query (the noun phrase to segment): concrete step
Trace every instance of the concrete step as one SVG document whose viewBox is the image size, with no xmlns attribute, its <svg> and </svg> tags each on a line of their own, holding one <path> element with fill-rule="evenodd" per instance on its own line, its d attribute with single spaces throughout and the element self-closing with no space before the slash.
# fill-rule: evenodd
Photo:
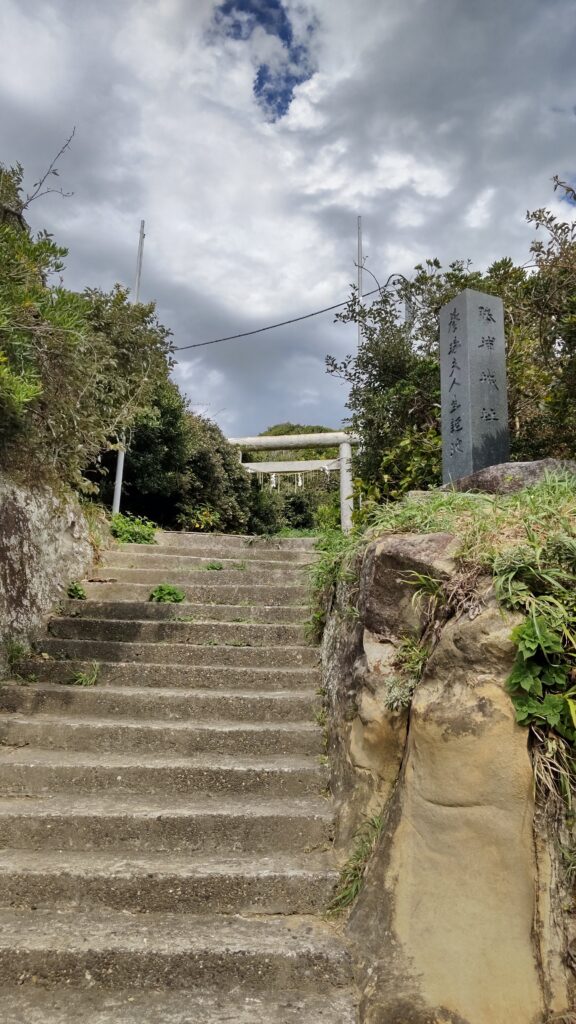
<svg viewBox="0 0 576 1024">
<path fill-rule="evenodd" d="M 252 794 L 271 797 L 318 795 L 325 791 L 329 779 L 327 769 L 312 757 L 280 756 L 276 757 L 196 754 L 185 757 L 172 754 L 152 757 L 126 753 L 122 755 L 105 752 L 79 753 L 69 750 L 52 750 L 32 747 L 18 748 L 2 747 L 0 751 L 0 793 L 13 796 L 33 795 L 46 796 L 55 793 L 163 794 L 169 798 L 176 794 Z"/>
<path fill-rule="evenodd" d="M 98 661 L 97 689 L 104 687 L 170 688 L 182 690 L 200 688 L 211 691 L 230 690 L 257 691 L 302 690 L 317 689 L 321 683 L 321 674 L 319 666 L 258 666 L 218 665 L 214 656 L 213 663 L 196 667 L 191 665 L 150 663 L 144 662 Z M 23 661 L 20 669 L 21 674 L 37 680 L 71 685 L 79 672 L 88 673 L 93 670 L 93 662 L 76 658 L 64 660 L 46 660 L 39 656 Z"/>
<path fill-rule="evenodd" d="M 189 533 L 170 531 L 158 531 L 156 535 L 156 543 L 163 547 L 184 547 L 188 550 L 200 550 L 208 544 L 213 548 L 215 544 L 219 550 L 228 549 L 237 549 L 267 552 L 275 551 L 286 552 L 309 552 L 314 551 L 317 541 L 317 537 L 302 537 L 284 538 L 273 536 L 235 535 L 231 534 L 203 533 Z"/>
<path fill-rule="evenodd" d="M 201 852 L 205 854 L 262 853 L 268 856 L 279 850 L 284 854 L 329 848 L 332 837 L 332 805 L 323 797 L 266 798 L 236 793 L 230 796 L 195 794 L 178 799 L 174 796 L 115 794 L 77 794 L 72 792 L 41 797 L 0 798 L 0 846 L 26 850 L 113 850 L 117 853 L 165 851 L 172 856 L 181 853 Z"/>
<path fill-rule="evenodd" d="M 41 642 L 41 651 L 58 659 L 76 659 L 86 661 L 124 661 L 196 666 L 215 665 L 229 665 L 251 667 L 312 667 L 318 664 L 319 654 L 318 649 L 308 646 L 254 647 L 246 646 L 222 646 L 215 644 L 137 643 L 97 640 L 62 639 L 55 637 L 46 637 Z"/>
<path fill-rule="evenodd" d="M 248 563 L 245 569 L 226 568 L 219 570 L 208 570 L 204 568 L 134 568 L 114 566 L 96 566 L 90 574 L 89 581 L 106 580 L 118 582 L 148 584 L 151 590 L 162 583 L 184 586 L 207 583 L 218 586 L 223 585 L 263 586 L 278 585 L 302 586 L 305 581 L 305 570 L 286 567 L 271 569 L 252 569 Z"/>
<path fill-rule="evenodd" d="M 352 970 L 347 952 L 329 927 L 311 917 L 272 917 L 263 919 L 201 915 L 129 914 L 100 909 L 89 912 L 6 909 L 0 912 L 0 976 L 5 984 L 16 984 L 34 978 L 35 984 L 65 984 L 77 987 L 186 989 L 192 986 L 222 986 L 223 991 L 268 992 L 280 987 L 305 992 L 349 986 Z"/>
<path fill-rule="evenodd" d="M 139 753 L 189 756 L 202 753 L 229 754 L 276 754 L 281 755 L 320 754 L 322 750 L 322 733 L 316 722 L 226 722 L 221 720 L 199 723 L 124 719 L 120 721 L 92 718 L 63 717 L 59 714 L 34 714 L 30 717 L 14 713 L 2 713 L 0 717 L 0 755 L 3 745 L 14 747 L 31 746 L 57 750 Z"/>
<path fill-rule="evenodd" d="M 65 639 L 97 640 L 159 644 L 169 643 L 199 645 L 207 644 L 227 646 L 262 647 L 306 644 L 305 628 L 301 625 L 285 624 L 238 623 L 159 621 L 144 621 L 67 617 L 55 617 L 50 620 L 48 627 L 50 635 Z"/>
<path fill-rule="evenodd" d="M 24 686 L 17 683 L 4 683 L 0 688 L 0 711 L 28 714 L 40 712 L 103 718 L 143 720 L 149 718 L 166 721 L 204 722 L 220 718 L 232 722 L 236 721 L 261 722 L 312 721 L 320 700 L 314 691 L 304 690 L 251 691 L 220 690 L 216 692 L 202 689 L 183 691 L 181 689 L 101 686 L 87 687 L 45 683 L 35 683 Z"/>
<path fill-rule="evenodd" d="M 74 989 L 67 986 L 47 989 L 43 987 L 20 985 L 14 988 L 0 987 L 3 1024 L 272 1024 L 356 1024 L 356 1000 L 348 990 L 330 988 L 317 995 L 295 991 L 282 993 L 275 985 L 274 994 L 226 994 L 221 991 L 184 990 L 159 992 L 150 990 L 139 992 L 133 990 L 113 991 L 92 988 Z"/>
<path fill-rule="evenodd" d="M 307 607 L 309 599 L 309 591 L 307 586 L 299 583 L 290 585 L 247 583 L 244 575 L 241 580 L 231 584 L 224 582 L 220 579 L 214 583 L 213 576 L 221 577 L 222 573 L 206 573 L 199 577 L 201 582 L 189 579 L 179 585 L 185 594 L 186 602 L 217 605 L 224 604 L 283 606 Z M 149 583 L 127 582 L 118 582 L 114 574 L 110 572 L 104 579 L 84 581 L 83 585 L 89 601 L 110 601 L 147 603 L 152 589 Z M 108 581 L 114 576 L 115 582 Z"/>
<path fill-rule="evenodd" d="M 291 606 L 224 604 L 204 604 L 185 602 L 175 604 L 166 603 L 123 601 L 69 600 L 62 605 L 62 614 L 68 617 L 121 620 L 148 621 L 182 621 L 187 622 L 202 621 L 267 623 L 276 625 L 283 624 L 304 624 L 309 616 L 307 607 Z"/>
<path fill-rule="evenodd" d="M 103 551 L 100 564 L 104 566 L 124 566 L 174 568 L 198 567 L 203 568 L 215 563 L 230 569 L 239 568 L 243 570 L 249 568 L 254 570 L 282 568 L 297 569 L 310 564 L 316 556 L 311 553 L 301 552 L 252 550 L 251 548 L 221 549 L 216 548 L 191 551 L 183 547 L 164 547 L 156 545 L 122 544 Z"/>
<path fill-rule="evenodd" d="M 338 875 L 328 854 L 211 857 L 191 856 L 171 858 L 155 854 L 126 856 L 113 853 L 81 852 L 61 852 L 6 850 L 0 852 L 0 906 L 25 907 L 32 909 L 61 905 L 86 910 L 97 907 L 144 912 L 169 912 L 179 914 L 229 913 L 262 914 L 322 913 L 330 901 Z"/>
</svg>

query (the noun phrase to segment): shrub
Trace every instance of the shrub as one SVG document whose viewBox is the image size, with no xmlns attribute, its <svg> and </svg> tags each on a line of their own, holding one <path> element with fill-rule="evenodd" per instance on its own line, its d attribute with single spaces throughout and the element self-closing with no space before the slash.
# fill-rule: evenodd
<svg viewBox="0 0 576 1024">
<path fill-rule="evenodd" d="M 148 544 L 154 544 L 156 527 L 154 523 L 144 517 L 133 516 L 129 513 L 125 514 L 117 513 L 111 516 L 111 531 L 113 536 L 121 542 L 125 543 Z"/>
<path fill-rule="evenodd" d="M 185 593 L 179 588 L 170 584 L 161 584 L 153 589 L 149 597 L 149 601 L 159 603 L 182 603 L 185 599 Z"/>
</svg>

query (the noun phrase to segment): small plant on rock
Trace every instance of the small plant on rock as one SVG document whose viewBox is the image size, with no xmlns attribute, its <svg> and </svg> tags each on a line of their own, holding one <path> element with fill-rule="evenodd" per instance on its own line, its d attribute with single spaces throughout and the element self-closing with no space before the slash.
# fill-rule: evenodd
<svg viewBox="0 0 576 1024">
<path fill-rule="evenodd" d="M 144 517 L 140 517 L 129 514 L 115 513 L 111 519 L 111 529 L 112 535 L 122 543 L 151 544 L 155 544 L 155 537 L 156 525 L 151 521 Z"/>
<path fill-rule="evenodd" d="M 224 569 L 223 563 L 219 561 L 209 561 L 204 567 L 205 571 L 220 571 Z"/>
<path fill-rule="evenodd" d="M 82 585 L 78 581 L 74 581 L 69 584 L 67 591 L 67 595 L 70 599 L 79 600 L 86 600 L 87 596 L 85 591 Z"/>
<path fill-rule="evenodd" d="M 363 886 L 367 867 L 374 849 L 383 827 L 383 817 L 379 815 L 370 818 L 363 822 L 357 830 L 354 837 L 355 843 L 351 856 L 342 867 L 334 896 L 328 907 L 329 912 L 337 913 L 342 911 L 354 902 Z"/>
<path fill-rule="evenodd" d="M 182 603 L 185 599 L 185 593 L 179 588 L 170 584 L 165 583 L 159 585 L 151 591 L 148 601 L 159 603 Z"/>
</svg>

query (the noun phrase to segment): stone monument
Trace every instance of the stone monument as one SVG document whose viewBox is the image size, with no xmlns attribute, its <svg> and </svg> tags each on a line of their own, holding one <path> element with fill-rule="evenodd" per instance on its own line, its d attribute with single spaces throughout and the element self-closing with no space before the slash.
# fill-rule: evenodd
<svg viewBox="0 0 576 1024">
<path fill-rule="evenodd" d="M 442 308 L 440 315 L 440 343 L 443 482 L 449 483 L 483 468 L 509 461 L 509 442 L 503 304 L 501 298 L 470 289 L 466 289 Z"/>
</svg>

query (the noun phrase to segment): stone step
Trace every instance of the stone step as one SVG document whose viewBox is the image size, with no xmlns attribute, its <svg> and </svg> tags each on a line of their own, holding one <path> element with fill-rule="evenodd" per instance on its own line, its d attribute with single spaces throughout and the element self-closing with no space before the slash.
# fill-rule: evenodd
<svg viewBox="0 0 576 1024">
<path fill-rule="evenodd" d="M 69 617 L 103 619 L 145 621 L 203 621 L 264 623 L 277 625 L 282 624 L 304 624 L 309 616 L 307 607 L 291 606 L 224 604 L 203 604 L 186 602 L 176 603 L 165 603 L 125 601 L 70 600 L 62 605 L 62 614 Z"/>
<path fill-rule="evenodd" d="M 322 913 L 330 901 L 338 875 L 328 854 L 211 857 L 191 856 L 172 858 L 155 854 L 126 856 L 113 853 L 83 852 L 61 852 L 6 850 L 0 852 L 0 906 L 25 907 L 32 909 L 61 905 L 87 910 L 94 907 L 108 907 L 115 910 L 185 914 L 229 913 L 262 914 Z"/>
<path fill-rule="evenodd" d="M 30 717 L 14 713 L 2 713 L 0 717 L 0 756 L 2 752 L 2 744 L 13 747 L 32 746 L 56 750 L 139 753 L 146 754 L 164 754 L 190 756 L 194 754 L 208 753 L 237 755 L 244 754 L 274 754 L 281 755 L 320 754 L 322 750 L 322 732 L 315 722 L 229 722 L 214 720 L 205 723 L 130 720 L 112 721 L 108 719 L 64 717 L 60 714 L 34 714 Z"/>
<path fill-rule="evenodd" d="M 159 559 L 166 559 L 167 564 L 176 565 L 180 559 L 184 566 L 196 562 L 203 564 L 212 561 L 220 561 L 225 564 L 229 563 L 240 562 L 262 568 L 269 566 L 273 568 L 280 563 L 291 568 L 307 565 L 316 557 L 316 552 L 312 551 L 283 549 L 267 549 L 261 546 L 223 547 L 215 543 L 210 544 L 206 542 L 193 548 L 186 545 L 142 544 L 117 544 L 101 553 L 102 564 L 107 565 L 131 564 L 134 557 L 144 562 L 151 558 L 154 563 Z"/>
<path fill-rule="evenodd" d="M 228 995 L 219 990 L 144 991 L 139 993 L 133 990 L 111 991 L 92 988 L 74 989 L 66 986 L 47 989 L 43 987 L 20 985 L 12 988 L 0 987 L 3 1024 L 272 1024 L 356 1024 L 356 1000 L 348 990 L 330 988 L 317 995 L 295 991 L 282 993 L 276 985 L 273 993 L 247 995 L 237 992 Z"/>
<path fill-rule="evenodd" d="M 148 664 L 205 666 L 210 665 L 229 665 L 249 667 L 313 667 L 318 664 L 319 654 L 317 649 L 309 646 L 288 646 L 264 647 L 205 645 L 166 643 L 161 644 L 95 640 L 63 639 L 48 636 L 41 641 L 41 651 L 56 659 L 76 659 L 84 661 L 117 661 L 144 662 Z"/>
<path fill-rule="evenodd" d="M 285 585 L 279 584 L 263 585 L 256 583 L 246 583 L 245 576 L 238 582 L 232 584 L 213 580 L 215 576 L 221 577 L 221 573 L 206 573 L 200 577 L 203 582 L 189 581 L 178 586 L 185 594 L 187 602 L 216 605 L 225 604 L 279 606 L 290 606 L 307 609 L 309 597 L 308 587 L 300 584 Z M 89 600 L 148 603 L 152 588 L 149 583 L 106 582 L 108 578 L 92 581 L 84 581 L 83 586 Z"/>
<path fill-rule="evenodd" d="M 348 954 L 330 928 L 312 917 L 271 917 L 264 919 L 207 915 L 129 914 L 100 909 L 89 912 L 3 909 L 0 913 L 0 976 L 5 984 L 13 985 L 34 979 L 34 984 L 63 984 L 83 988 L 91 987 L 137 989 L 147 988 L 184 989 L 194 986 L 221 986 L 223 991 L 269 992 L 279 988 L 314 992 L 350 985 L 351 969 Z"/>
<path fill-rule="evenodd" d="M 262 573 L 271 572 L 277 573 L 286 571 L 302 574 L 307 563 L 251 557 L 239 560 L 234 558 L 222 557 L 216 559 L 201 555 L 160 553 L 155 549 L 137 545 L 138 550 L 128 552 L 123 548 L 116 548 L 103 552 L 99 565 L 105 570 L 113 572 L 118 568 L 128 568 L 149 570 L 161 575 L 170 575 L 175 571 L 180 572 L 199 571 L 207 573 L 237 571 L 247 572 L 252 576 Z"/>
<path fill-rule="evenodd" d="M 321 674 L 319 666 L 282 667 L 266 665 L 258 667 L 210 664 L 199 666 L 137 662 L 124 662 L 120 660 L 112 662 L 98 661 L 97 688 L 110 687 L 166 688 L 183 690 L 200 688 L 211 691 L 230 690 L 256 691 L 303 690 L 317 689 L 321 683 Z M 24 661 L 20 667 L 21 674 L 37 680 L 71 685 L 80 673 L 90 674 L 95 663 L 77 658 L 69 660 L 46 660 L 38 656 Z"/>
<path fill-rule="evenodd" d="M 171 531 L 158 531 L 156 535 L 156 543 L 163 547 L 184 547 L 189 550 L 200 550 L 207 544 L 211 546 L 217 545 L 219 549 L 239 548 L 244 550 L 269 552 L 273 551 L 296 552 L 307 552 L 314 551 L 318 537 L 300 537 L 286 538 L 274 536 L 263 536 L 207 533 L 187 533 Z"/>
<path fill-rule="evenodd" d="M 292 756 L 265 757 L 197 754 L 185 757 L 172 754 L 154 757 L 102 752 L 80 753 L 70 750 L 30 748 L 0 747 L 0 791 L 6 795 L 47 795 L 66 792 L 82 793 L 153 794 L 171 797 L 175 794 L 251 794 L 272 797 L 320 795 L 328 784 L 328 772 L 318 759 Z"/>
<path fill-rule="evenodd" d="M 263 586 L 278 585 L 302 586 L 305 575 L 303 569 L 286 568 L 282 567 L 273 569 L 251 569 L 248 564 L 245 570 L 229 568 L 218 570 L 208 570 L 204 568 L 136 568 L 113 566 L 97 566 L 91 571 L 88 582 L 100 580 L 118 582 L 148 584 L 151 590 L 162 583 L 166 583 L 179 586 L 186 586 L 207 583 L 218 586 L 223 585 Z"/>
<path fill-rule="evenodd" d="M 128 642 L 139 642 L 163 645 L 167 643 L 196 645 L 215 644 L 226 646 L 265 647 L 298 646 L 306 643 L 305 629 L 302 625 L 284 624 L 197 622 L 159 621 L 142 621 L 68 617 L 55 617 L 50 620 L 48 627 L 50 635 L 64 639 L 97 640 Z"/>
<path fill-rule="evenodd" d="M 0 846 L 26 850 L 113 850 L 117 853 L 164 851 L 170 854 L 201 852 L 205 854 L 248 853 L 305 852 L 329 848 L 333 832 L 331 803 L 323 797 L 309 797 L 273 799 L 236 793 L 230 796 L 195 794 L 178 799 L 174 796 L 115 794 L 78 795 L 72 788 L 71 792 L 43 797 L 0 798 Z"/>
<path fill-rule="evenodd" d="M 45 683 L 20 684 L 6 682 L 0 688 L 0 711 L 27 713 L 45 712 L 51 714 L 63 713 L 85 717 L 147 719 L 194 722 L 208 721 L 220 718 L 227 721 L 276 722 L 305 720 L 311 722 L 320 700 L 313 690 L 246 691 L 221 690 L 217 692 L 202 689 L 183 691 L 181 689 L 101 686 L 87 687 Z"/>
</svg>

